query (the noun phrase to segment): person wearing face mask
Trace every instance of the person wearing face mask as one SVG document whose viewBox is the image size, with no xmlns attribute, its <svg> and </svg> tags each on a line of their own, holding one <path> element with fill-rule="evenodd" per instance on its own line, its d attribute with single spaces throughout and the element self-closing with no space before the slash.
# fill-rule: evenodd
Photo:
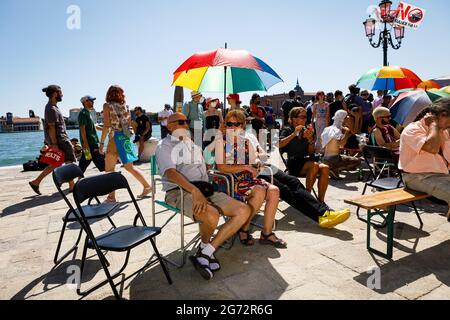
<svg viewBox="0 0 450 320">
<path fill-rule="evenodd" d="M 173 114 L 173 112 L 170 105 L 169 104 L 165 104 L 164 110 L 158 113 L 158 122 L 160 122 L 161 130 L 161 139 L 163 139 L 168 135 L 167 122 L 168 118 Z"/>
<path fill-rule="evenodd" d="M 400 134 L 390 123 L 391 119 L 391 115 L 390 110 L 384 107 L 377 107 L 373 112 L 373 117 L 376 123 L 376 125 L 372 128 L 371 139 L 372 144 L 376 146 L 380 146 L 388 148 L 398 152 L 400 144 Z"/>
<path fill-rule="evenodd" d="M 64 118 L 57 104 L 62 101 L 63 94 L 60 86 L 55 85 L 51 85 L 41 90 L 45 93 L 49 100 L 45 108 L 45 118 L 44 123 L 45 141 L 50 147 L 59 149 L 65 154 L 65 163 L 71 163 L 76 162 L 76 158 L 72 144 L 67 133 Z M 48 166 L 37 178 L 29 183 L 34 192 L 41 196 L 39 188 L 41 181 L 55 169 L 53 166 Z M 73 190 L 73 181 L 69 183 L 70 185 L 70 190 Z"/>
</svg>

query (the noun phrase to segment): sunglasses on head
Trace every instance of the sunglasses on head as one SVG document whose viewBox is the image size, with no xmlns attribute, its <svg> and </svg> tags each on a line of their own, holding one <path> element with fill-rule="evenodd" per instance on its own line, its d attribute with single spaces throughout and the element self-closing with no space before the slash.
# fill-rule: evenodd
<svg viewBox="0 0 450 320">
<path fill-rule="evenodd" d="M 191 120 L 187 119 L 185 120 L 177 120 L 169 123 L 173 124 L 171 123 L 176 123 L 181 126 L 184 125 L 189 125 L 191 122 Z"/>
<path fill-rule="evenodd" d="M 240 127 L 242 124 L 243 123 L 237 122 L 226 122 L 226 126 L 229 127 Z"/>
</svg>

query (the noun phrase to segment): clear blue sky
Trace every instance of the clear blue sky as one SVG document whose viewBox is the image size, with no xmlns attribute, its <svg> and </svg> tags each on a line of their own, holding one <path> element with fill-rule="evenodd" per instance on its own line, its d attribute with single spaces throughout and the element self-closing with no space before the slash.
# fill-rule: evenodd
<svg viewBox="0 0 450 320">
<path fill-rule="evenodd" d="M 158 111 L 162 105 L 173 101 L 172 72 L 194 52 L 217 48 L 228 42 L 230 48 L 245 48 L 266 62 L 286 81 L 271 88 L 270 93 L 286 92 L 294 87 L 298 75 L 304 91 L 344 89 L 366 71 L 382 64 L 382 51 L 369 46 L 362 25 L 368 6 L 378 4 L 378 0 L 313 1 L 293 0 L 248 0 L 244 1 L 176 0 L 169 1 L 151 0 L 0 0 L 0 115 L 10 111 L 19 116 L 26 116 L 30 107 L 41 116 L 46 99 L 41 90 L 44 86 L 54 83 L 61 85 L 65 95 L 61 107 L 67 116 L 69 108 L 80 106 L 79 100 L 82 95 L 89 94 L 98 97 L 97 110 L 101 107 L 108 86 L 116 83 L 124 86 L 130 106 L 141 105 L 149 111 Z M 427 9 L 426 19 L 419 30 L 407 29 L 403 47 L 399 51 L 389 50 L 390 65 L 399 65 L 410 68 L 424 79 L 450 74 L 450 55 L 448 0 L 410 0 L 406 1 Z M 81 8 L 81 29 L 71 31 L 66 28 L 67 6 L 75 4 Z M 246 93 L 244 103 L 249 98 Z"/>
</svg>

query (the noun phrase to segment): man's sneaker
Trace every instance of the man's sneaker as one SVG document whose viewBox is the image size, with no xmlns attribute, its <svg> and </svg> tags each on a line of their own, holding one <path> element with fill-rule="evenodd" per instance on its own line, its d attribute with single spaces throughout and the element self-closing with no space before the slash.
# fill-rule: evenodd
<svg viewBox="0 0 450 320">
<path fill-rule="evenodd" d="M 350 215 L 350 210 L 348 209 L 344 209 L 346 210 L 338 211 L 327 211 L 323 216 L 319 218 L 319 224 L 321 228 L 324 228 L 329 229 L 333 228 L 337 225 L 342 223 L 349 219 Z"/>
<path fill-rule="evenodd" d="M 209 257 L 203 254 L 202 254 L 200 250 L 196 255 L 192 256 L 189 257 L 190 261 L 191 261 L 195 268 L 205 280 L 211 280 L 213 277 L 213 273 L 210 268 L 209 265 Z"/>
</svg>

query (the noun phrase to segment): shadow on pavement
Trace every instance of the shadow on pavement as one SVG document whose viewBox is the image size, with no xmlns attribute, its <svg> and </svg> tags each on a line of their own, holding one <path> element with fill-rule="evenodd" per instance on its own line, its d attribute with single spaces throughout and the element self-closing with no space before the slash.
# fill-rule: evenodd
<svg viewBox="0 0 450 320">
<path fill-rule="evenodd" d="M 80 266 L 81 261 L 78 259 L 64 262 L 50 270 L 48 273 L 34 280 L 13 296 L 10 300 L 25 300 L 32 299 L 37 296 L 44 295 L 49 292 L 62 286 L 67 285 L 70 276 L 73 272 L 72 268 Z M 85 266 L 85 270 L 82 281 L 85 283 L 93 279 L 101 268 L 100 262 L 97 260 L 91 260 L 87 259 Z M 32 293 L 33 289 L 40 283 L 44 284 L 42 292 Z"/>
<path fill-rule="evenodd" d="M 15 204 L 5 208 L 1 213 L 0 211 L 0 217 L 5 217 L 14 214 L 22 212 L 26 210 L 42 206 L 62 200 L 61 195 L 57 192 L 51 195 L 39 196 L 27 197 L 22 199 L 27 200 L 27 201 Z"/>
<path fill-rule="evenodd" d="M 437 279 L 445 285 L 450 287 L 450 239 L 438 245 L 415 254 L 413 254 L 399 260 L 390 262 L 380 267 L 381 271 L 381 289 L 375 291 L 382 294 L 393 292 L 398 289 L 403 287 L 429 275 L 435 275 Z M 365 287 L 373 275 L 374 274 L 362 273 L 353 279 Z"/>
<path fill-rule="evenodd" d="M 336 238 L 342 241 L 351 241 L 354 239 L 353 234 L 345 230 L 340 230 L 338 226 L 332 229 L 324 229 L 319 227 L 319 224 L 314 222 L 309 218 L 297 210 L 290 207 L 283 211 L 284 217 L 278 220 L 277 225 L 277 229 L 284 231 L 295 231 L 314 234 L 322 235 Z"/>
<path fill-rule="evenodd" d="M 398 222 L 394 224 L 394 247 L 404 252 L 409 253 L 416 253 L 417 246 L 422 238 L 426 238 L 430 236 L 430 233 L 405 223 Z M 377 230 L 377 238 L 386 243 L 387 241 L 387 233 L 386 228 Z M 406 241 L 411 244 L 412 248 L 404 245 L 395 241 L 396 239 Z"/>
<path fill-rule="evenodd" d="M 169 265 L 169 271 L 173 281 L 172 285 L 168 284 L 162 270 L 161 266 L 157 264 L 134 278 L 124 289 L 129 289 L 129 296 L 130 300 L 150 299 L 155 300 L 176 300 L 180 299 L 187 300 L 236 300 L 243 299 L 250 300 L 255 299 L 262 300 L 279 298 L 289 285 L 278 272 L 270 260 L 280 258 L 280 254 L 276 248 L 269 246 L 262 246 L 257 243 L 252 247 L 244 247 L 237 240 L 230 250 L 222 249 L 216 252 L 216 257 L 221 263 L 221 270 L 215 273 L 213 279 L 207 281 L 203 279 L 188 259 L 185 265 L 178 269 Z M 181 256 L 179 251 L 174 251 L 164 257 L 174 260 L 179 260 Z M 194 254 L 196 249 L 187 254 Z"/>
</svg>

